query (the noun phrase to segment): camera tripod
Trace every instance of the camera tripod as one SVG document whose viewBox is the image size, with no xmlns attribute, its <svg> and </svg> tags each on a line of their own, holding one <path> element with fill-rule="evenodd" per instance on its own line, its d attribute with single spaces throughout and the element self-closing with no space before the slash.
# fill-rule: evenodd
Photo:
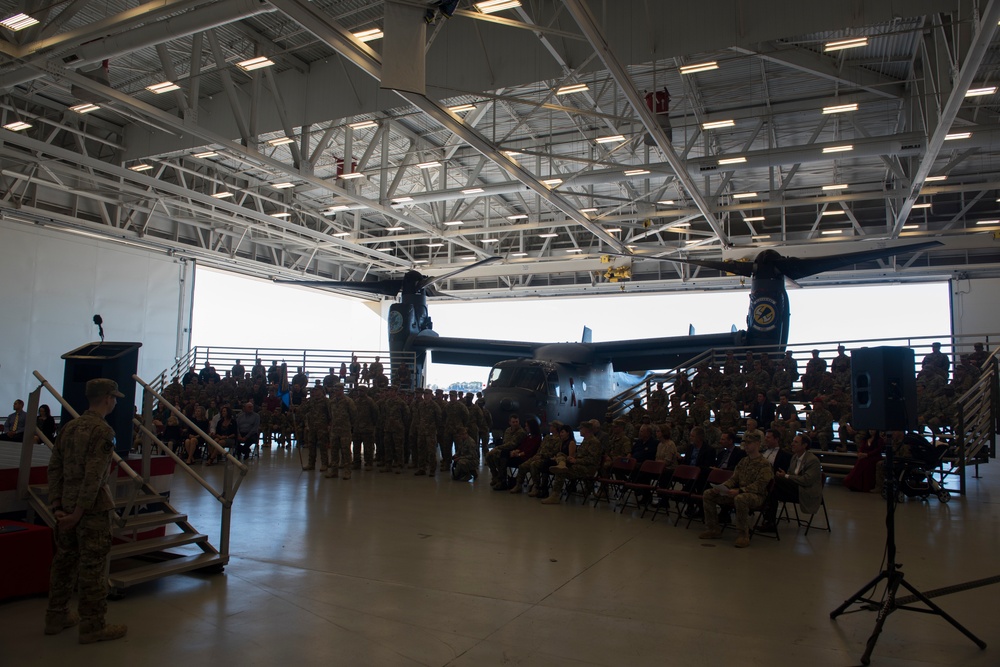
<svg viewBox="0 0 1000 667">
<path fill-rule="evenodd" d="M 870 664 L 871 656 L 888 616 L 896 610 L 912 611 L 937 615 L 942 617 L 971 640 L 981 649 L 986 649 L 986 644 L 934 603 L 924 594 L 907 582 L 901 569 L 902 564 L 896 562 L 895 526 L 894 517 L 898 491 L 893 456 L 893 446 L 891 442 L 886 448 L 884 485 L 887 508 L 886 515 L 887 538 L 886 545 L 886 557 L 887 567 L 831 613 L 829 618 L 833 619 L 846 611 L 849 606 L 856 603 L 878 608 L 878 613 L 873 631 L 866 644 L 866 648 L 861 658 L 861 664 L 866 665 Z M 914 599 L 923 603 L 927 608 L 910 606 L 897 600 L 897 593 L 900 586 L 909 591 Z M 887 582 L 883 600 L 879 601 L 866 597 L 874 592 L 879 583 L 884 580 Z"/>
</svg>

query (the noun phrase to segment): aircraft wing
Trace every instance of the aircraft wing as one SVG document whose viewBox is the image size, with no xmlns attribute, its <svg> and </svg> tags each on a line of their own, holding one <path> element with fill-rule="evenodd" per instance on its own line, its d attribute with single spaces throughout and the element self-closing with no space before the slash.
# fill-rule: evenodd
<svg viewBox="0 0 1000 667">
<path fill-rule="evenodd" d="M 642 371 L 677 367 L 692 358 L 712 348 L 732 347 L 740 344 L 744 332 L 729 332 L 725 333 L 602 342 L 592 343 L 596 359 L 610 360 L 615 371 Z"/>
<path fill-rule="evenodd" d="M 426 330 L 413 337 L 406 346 L 410 349 L 431 351 L 433 363 L 439 363 L 490 367 L 503 360 L 519 358 L 533 358 L 535 349 L 540 344 L 528 342 L 440 337 Z"/>
</svg>

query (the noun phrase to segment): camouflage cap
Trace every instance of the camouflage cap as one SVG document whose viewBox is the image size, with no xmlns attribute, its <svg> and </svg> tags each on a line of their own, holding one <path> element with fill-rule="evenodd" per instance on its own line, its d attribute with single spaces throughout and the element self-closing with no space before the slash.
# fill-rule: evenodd
<svg viewBox="0 0 1000 667">
<path fill-rule="evenodd" d="M 613 424 L 615 426 L 625 426 L 629 423 L 623 418 L 619 417 L 619 418 L 614 419 Z"/>
<path fill-rule="evenodd" d="M 596 419 L 591 419 L 588 423 L 592 426 L 593 430 L 598 431 L 600 430 L 602 425 L 600 421 Z"/>
<path fill-rule="evenodd" d="M 87 400 L 99 399 L 109 395 L 124 399 L 124 394 L 119 391 L 117 382 L 113 380 L 105 378 L 90 379 L 86 384 L 85 393 Z"/>
<path fill-rule="evenodd" d="M 743 439 L 745 441 L 760 441 L 760 436 L 759 432 L 755 431 L 749 431 L 744 434 Z"/>
<path fill-rule="evenodd" d="M 558 429 L 565 425 L 561 421 L 557 420 L 552 420 L 548 422 L 550 428 L 554 428 Z"/>
</svg>

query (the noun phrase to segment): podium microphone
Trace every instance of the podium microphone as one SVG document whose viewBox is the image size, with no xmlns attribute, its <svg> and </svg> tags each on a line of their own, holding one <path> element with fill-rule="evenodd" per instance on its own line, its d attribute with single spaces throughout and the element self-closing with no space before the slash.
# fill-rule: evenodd
<svg viewBox="0 0 1000 667">
<path fill-rule="evenodd" d="M 102 344 L 104 341 L 103 320 L 99 314 L 95 314 L 93 317 L 93 323 L 98 326 L 99 334 Z"/>
</svg>

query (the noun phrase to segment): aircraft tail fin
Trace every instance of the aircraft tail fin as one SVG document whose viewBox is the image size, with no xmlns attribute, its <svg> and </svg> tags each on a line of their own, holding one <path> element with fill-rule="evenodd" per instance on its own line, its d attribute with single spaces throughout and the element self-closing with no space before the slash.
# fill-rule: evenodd
<svg viewBox="0 0 1000 667">
<path fill-rule="evenodd" d="M 695 328 L 693 324 L 689 324 L 689 330 L 688 335 L 690 336 L 694 336 L 695 334 Z"/>
<path fill-rule="evenodd" d="M 735 324 L 731 325 L 731 333 L 736 333 L 738 330 Z"/>
<path fill-rule="evenodd" d="M 581 341 L 583 343 L 592 343 L 592 330 L 588 327 L 584 325 Z"/>
</svg>

